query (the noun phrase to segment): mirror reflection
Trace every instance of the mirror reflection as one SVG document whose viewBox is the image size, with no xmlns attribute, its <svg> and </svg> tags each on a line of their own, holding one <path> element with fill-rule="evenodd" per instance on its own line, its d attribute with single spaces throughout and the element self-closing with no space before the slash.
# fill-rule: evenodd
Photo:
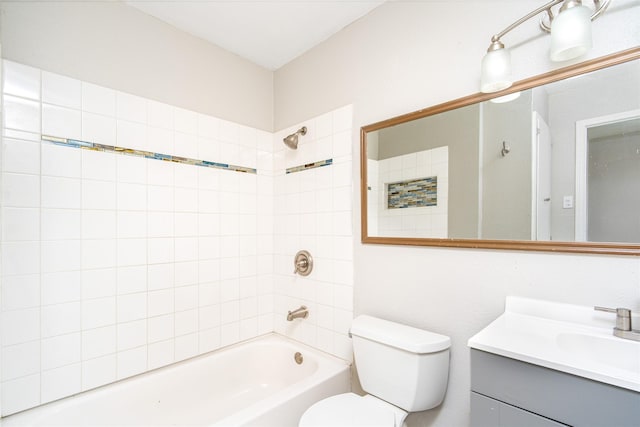
<svg viewBox="0 0 640 427">
<path fill-rule="evenodd" d="M 503 97 L 469 105 L 364 133 L 366 140 L 366 236 L 379 237 L 580 242 L 640 242 L 640 71 L 640 59 L 567 79 L 549 83 Z"/>
</svg>

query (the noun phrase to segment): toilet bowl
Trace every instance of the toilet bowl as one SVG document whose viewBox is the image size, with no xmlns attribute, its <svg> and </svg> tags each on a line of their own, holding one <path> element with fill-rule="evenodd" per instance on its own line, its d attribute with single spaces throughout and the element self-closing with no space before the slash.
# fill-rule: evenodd
<svg viewBox="0 0 640 427">
<path fill-rule="evenodd" d="M 302 416 L 299 423 L 301 427 L 393 427 L 401 427 L 408 413 L 397 407 L 369 395 L 361 396 L 354 393 L 344 393 L 324 399 L 311 406 Z"/>
<path fill-rule="evenodd" d="M 369 394 L 362 396 L 352 393 L 339 394 L 319 401 L 306 410 L 299 422 L 299 427 L 335 427 L 339 426 L 400 427 L 409 413 L 431 409 L 441 404 L 445 394 L 448 378 L 450 338 L 446 336 L 370 316 L 362 315 L 353 320 L 351 331 L 355 359 L 362 388 Z"/>
</svg>

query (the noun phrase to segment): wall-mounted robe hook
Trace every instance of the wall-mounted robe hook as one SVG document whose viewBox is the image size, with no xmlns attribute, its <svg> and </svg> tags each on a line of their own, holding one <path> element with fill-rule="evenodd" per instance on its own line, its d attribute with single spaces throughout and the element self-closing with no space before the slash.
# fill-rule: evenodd
<svg viewBox="0 0 640 427">
<path fill-rule="evenodd" d="M 501 153 L 502 157 L 504 157 L 509 153 L 511 149 L 509 145 L 505 142 L 507 141 L 503 141 L 502 146 Z"/>
</svg>

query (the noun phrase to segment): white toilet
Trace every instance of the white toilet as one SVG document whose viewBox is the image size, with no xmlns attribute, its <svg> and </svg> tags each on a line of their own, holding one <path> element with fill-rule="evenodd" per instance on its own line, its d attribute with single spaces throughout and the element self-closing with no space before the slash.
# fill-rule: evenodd
<svg viewBox="0 0 640 427">
<path fill-rule="evenodd" d="M 299 422 L 299 427 L 369 426 L 400 427 L 409 413 L 431 409 L 441 404 L 446 390 L 448 380 L 450 337 L 365 315 L 362 315 L 353 320 L 351 331 L 355 361 L 362 389 L 369 394 L 362 396 L 352 393 L 346 393 L 329 397 L 316 403 L 306 410 Z"/>
</svg>

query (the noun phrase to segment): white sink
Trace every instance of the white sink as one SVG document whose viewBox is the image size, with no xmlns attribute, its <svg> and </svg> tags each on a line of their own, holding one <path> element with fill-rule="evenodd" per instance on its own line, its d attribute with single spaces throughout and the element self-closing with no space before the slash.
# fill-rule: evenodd
<svg viewBox="0 0 640 427">
<path fill-rule="evenodd" d="M 472 348 L 538 365 L 636 391 L 640 391 L 640 342 L 614 337 L 612 329 L 615 324 L 615 314 L 597 312 L 591 307 L 573 305 L 516 297 L 507 297 L 505 311 L 500 317 L 470 339 L 468 345 Z"/>
<path fill-rule="evenodd" d="M 606 337 L 576 333 L 561 333 L 557 335 L 556 340 L 559 348 L 574 357 L 584 359 L 587 361 L 605 365 L 617 370 L 627 371 L 632 375 L 640 376 L 640 345 L 636 342 L 613 337 Z"/>
</svg>

